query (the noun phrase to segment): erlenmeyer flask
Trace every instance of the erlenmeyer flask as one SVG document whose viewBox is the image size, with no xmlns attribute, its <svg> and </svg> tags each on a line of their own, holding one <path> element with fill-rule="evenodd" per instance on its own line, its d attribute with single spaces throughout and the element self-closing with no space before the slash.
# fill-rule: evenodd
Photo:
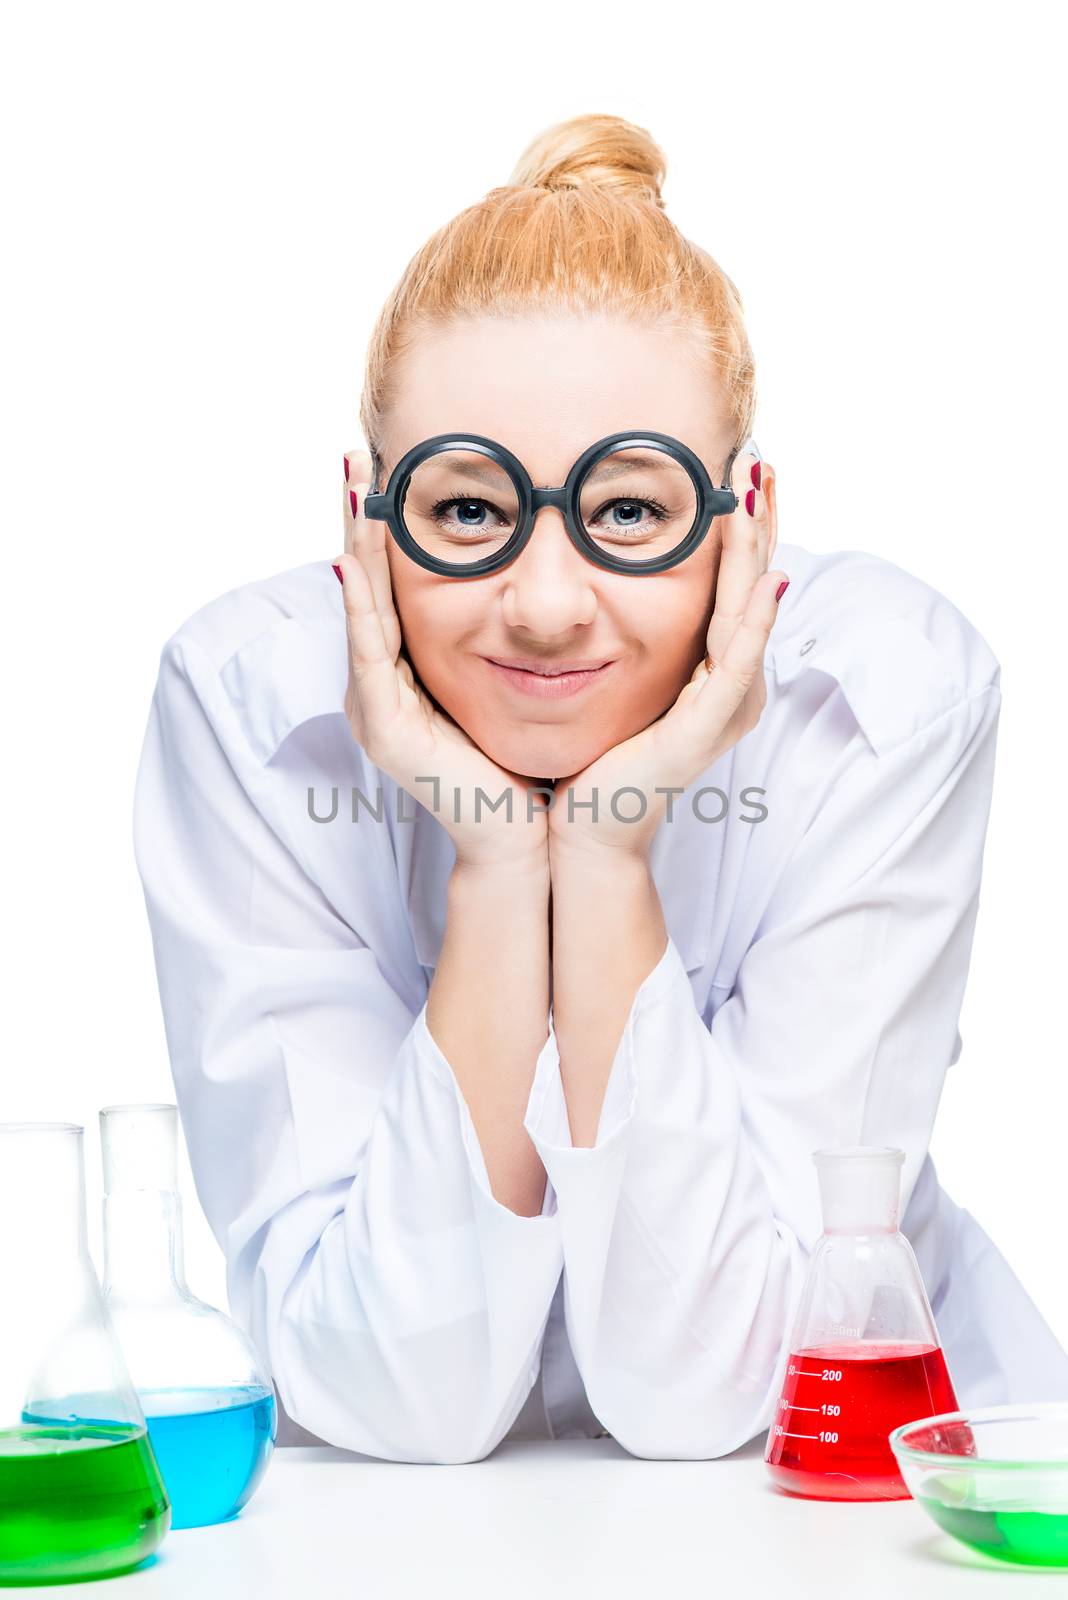
<svg viewBox="0 0 1068 1600">
<path fill-rule="evenodd" d="M 769 1433 L 764 1457 L 777 1484 L 791 1492 L 819 1498 L 859 1500 L 908 1498 L 908 1492 L 888 1443 L 889 1432 L 900 1424 L 958 1408 L 915 1253 L 898 1226 L 902 1150 L 884 1147 L 854 1146 L 813 1152 L 819 1178 L 824 1230 L 813 1252 L 792 1331 L 781 1394 Z"/>
<path fill-rule="evenodd" d="M 195 1297 L 185 1284 L 180 1201 L 176 1178 L 177 1108 L 174 1104 L 115 1105 L 100 1110 L 104 1174 L 105 1297 L 138 1395 L 173 1508 L 174 1529 L 221 1522 L 238 1513 L 260 1483 L 273 1450 L 277 1424 L 273 1384 L 252 1341 L 229 1317 Z"/>
<path fill-rule="evenodd" d="M 63 1123 L 0 1123 L 0 1264 L 5 1300 L 0 1326 L 0 1584 L 36 1584 L 109 1575 L 130 1569 L 152 1555 L 170 1526 L 170 1506 L 146 1429 L 145 1420 L 111 1324 L 87 1247 L 82 1126 Z"/>
</svg>

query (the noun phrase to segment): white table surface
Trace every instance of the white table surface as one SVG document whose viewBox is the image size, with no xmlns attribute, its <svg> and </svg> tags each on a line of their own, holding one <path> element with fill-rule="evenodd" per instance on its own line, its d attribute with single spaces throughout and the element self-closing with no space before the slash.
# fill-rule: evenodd
<svg viewBox="0 0 1068 1600">
<path fill-rule="evenodd" d="M 327 1447 L 278 1447 L 256 1495 L 234 1521 L 213 1527 L 170 1531 L 151 1562 L 121 1577 L 69 1589 L 85 1599 L 91 1591 L 136 1600 L 311 1600 L 352 1596 L 356 1600 L 430 1600 L 463 1595 L 469 1600 L 622 1596 L 656 1600 L 691 1594 L 712 1600 L 790 1600 L 790 1594 L 880 1600 L 950 1600 L 962 1594 L 1007 1600 L 1068 1595 L 1068 1574 L 1006 1567 L 976 1555 L 937 1529 L 913 1501 L 841 1504 L 796 1498 L 775 1489 L 766 1472 L 762 1436 L 727 1457 L 701 1462 L 646 1461 L 629 1456 L 613 1439 L 509 1442 L 481 1462 L 455 1466 L 386 1463 Z M 57 1588 L 0 1588 L 0 1594 L 45 1596 Z"/>
</svg>

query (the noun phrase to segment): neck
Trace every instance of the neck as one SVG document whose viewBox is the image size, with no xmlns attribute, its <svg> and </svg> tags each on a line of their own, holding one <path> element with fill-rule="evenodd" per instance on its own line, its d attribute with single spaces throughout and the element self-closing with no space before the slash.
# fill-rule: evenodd
<svg viewBox="0 0 1068 1600">
<path fill-rule="evenodd" d="M 104 1291 L 111 1299 L 131 1303 L 152 1303 L 189 1298 L 184 1277 L 181 1200 L 175 1190 L 127 1190 L 106 1194 L 104 1204 L 104 1236 L 105 1258 Z"/>
</svg>

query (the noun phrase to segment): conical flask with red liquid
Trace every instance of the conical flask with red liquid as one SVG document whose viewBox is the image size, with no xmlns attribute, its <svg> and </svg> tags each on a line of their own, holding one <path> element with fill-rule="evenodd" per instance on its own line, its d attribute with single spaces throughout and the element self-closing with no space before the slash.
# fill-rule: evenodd
<svg viewBox="0 0 1068 1600">
<path fill-rule="evenodd" d="M 909 1497 L 888 1442 L 889 1431 L 903 1423 L 959 1408 L 915 1254 L 899 1227 L 901 1149 L 872 1146 L 850 1146 L 813 1152 L 819 1179 L 824 1232 L 814 1248 L 792 1331 L 781 1393 L 769 1432 L 764 1457 L 778 1486 L 793 1493 L 823 1499 L 871 1500 Z"/>
</svg>

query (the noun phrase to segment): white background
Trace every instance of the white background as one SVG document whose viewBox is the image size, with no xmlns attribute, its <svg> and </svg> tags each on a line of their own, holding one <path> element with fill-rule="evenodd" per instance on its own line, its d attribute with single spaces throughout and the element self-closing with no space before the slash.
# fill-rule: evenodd
<svg viewBox="0 0 1068 1600">
<path fill-rule="evenodd" d="M 1064 828 L 1065 370 L 1061 41 L 1054 5 L 569 5 L 360 8 L 329 4 L 35 4 L 9 10 L 0 47 L 3 250 L 3 627 L 6 972 L 0 1117 L 86 1122 L 90 1241 L 99 1262 L 99 1106 L 116 1101 L 173 1097 L 129 816 L 136 768 L 161 644 L 189 613 L 222 591 L 341 548 L 342 452 L 355 444 L 365 345 L 377 310 L 412 253 L 439 224 L 507 178 L 529 138 L 559 119 L 589 111 L 617 113 L 648 128 L 666 151 L 668 214 L 721 262 L 742 292 L 760 377 L 756 439 L 778 473 L 781 539 L 816 549 L 861 548 L 890 558 L 948 594 L 985 635 L 1004 666 L 999 762 L 960 1061 L 949 1072 L 932 1149 L 943 1185 L 990 1231 L 1062 1340 L 1068 1343 L 1068 1267 L 1064 1246 L 1066 832 Z M 222 1304 L 224 1267 L 184 1169 L 191 1285 Z"/>
</svg>

